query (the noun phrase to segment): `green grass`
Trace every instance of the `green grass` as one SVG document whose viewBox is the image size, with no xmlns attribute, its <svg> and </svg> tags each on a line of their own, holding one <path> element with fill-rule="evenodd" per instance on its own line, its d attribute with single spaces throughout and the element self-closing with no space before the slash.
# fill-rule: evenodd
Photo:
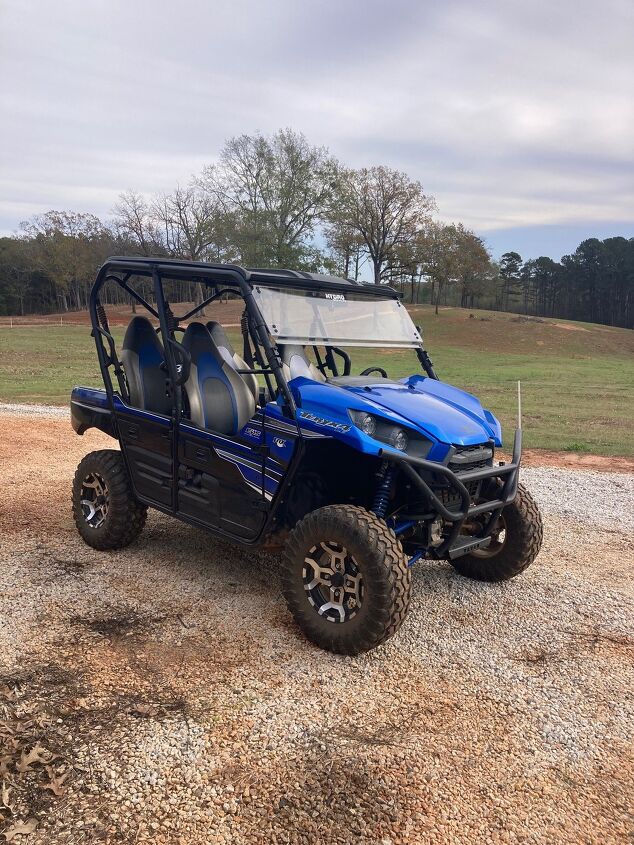
<svg viewBox="0 0 634 845">
<path fill-rule="evenodd" d="M 102 386 L 94 341 L 90 335 L 90 329 L 84 326 L 45 327 L 32 326 L 28 327 L 0 328 L 0 401 L 11 402 L 58 404 L 67 404 L 72 385 Z M 120 349 L 124 329 L 114 329 L 113 333 Z"/>
<path fill-rule="evenodd" d="M 429 308 L 415 308 L 413 318 L 423 325 L 427 348 L 442 379 L 474 394 L 501 419 L 508 440 L 515 423 L 517 379 L 522 381 L 524 445 L 532 447 L 634 457 L 634 332 L 556 320 L 539 323 L 514 321 L 513 315 L 476 311 L 445 309 L 436 318 Z M 40 327 L 0 328 L 0 401 L 66 404 L 73 384 L 101 385 L 93 339 L 87 327 Z M 419 369 L 413 353 L 390 350 L 354 349 L 352 353 L 354 374 L 371 365 L 383 365 L 391 377 L 401 377 Z M 563 329 L 557 323 L 579 327 L 575 330 Z M 113 330 L 118 343 L 124 329 Z"/>
</svg>

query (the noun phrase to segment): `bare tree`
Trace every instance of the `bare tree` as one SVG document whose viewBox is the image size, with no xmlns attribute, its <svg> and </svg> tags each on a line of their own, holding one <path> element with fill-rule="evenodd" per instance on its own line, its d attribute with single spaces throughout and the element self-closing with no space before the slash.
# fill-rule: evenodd
<svg viewBox="0 0 634 845">
<path fill-rule="evenodd" d="M 338 165 L 325 148 L 310 146 L 304 135 L 285 128 L 268 137 L 261 135 L 244 135 L 228 140 L 222 151 L 219 164 L 204 171 L 200 181 L 205 190 L 220 199 L 234 223 L 234 237 L 243 263 L 253 266 L 271 264 L 279 266 L 302 264 L 315 250 L 311 243 L 316 225 L 333 195 Z"/>
<path fill-rule="evenodd" d="M 113 209 L 114 217 L 114 227 L 117 234 L 131 242 L 142 255 L 162 254 L 163 250 L 160 233 L 153 219 L 150 205 L 141 194 L 131 190 L 121 194 L 118 202 Z"/>
<path fill-rule="evenodd" d="M 380 284 L 389 273 L 390 260 L 399 248 L 414 240 L 426 222 L 434 205 L 433 200 L 424 194 L 420 182 L 411 180 L 405 173 L 384 167 L 345 171 L 339 184 L 339 193 L 330 213 L 334 224 L 353 228 L 362 238 L 373 268 L 374 283 Z"/>
<path fill-rule="evenodd" d="M 223 225 L 224 219 L 220 201 L 216 195 L 204 190 L 196 184 L 192 184 L 185 188 L 177 188 L 173 193 L 160 196 L 154 203 L 151 210 L 154 217 L 161 225 L 165 244 L 170 255 L 194 261 L 209 259 L 221 261 L 225 238 Z M 199 283 L 195 288 L 195 299 L 197 304 L 203 301 L 203 288 Z M 199 313 L 205 314 L 204 309 Z"/>
<path fill-rule="evenodd" d="M 177 188 L 173 193 L 160 196 L 152 205 L 152 214 L 162 227 L 165 244 L 171 255 L 195 261 L 204 259 L 218 239 L 220 210 L 218 201 L 210 194 L 191 184 L 186 188 Z"/>
<path fill-rule="evenodd" d="M 364 242 L 362 237 L 356 229 L 345 223 L 332 222 L 325 228 L 325 237 L 337 270 L 345 278 L 353 278 L 358 281 L 361 268 L 368 256 L 364 254 Z"/>
</svg>

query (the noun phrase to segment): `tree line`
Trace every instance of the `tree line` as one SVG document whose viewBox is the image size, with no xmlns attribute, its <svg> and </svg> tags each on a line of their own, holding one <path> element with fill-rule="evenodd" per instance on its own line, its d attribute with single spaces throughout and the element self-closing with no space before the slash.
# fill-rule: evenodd
<svg viewBox="0 0 634 845">
<path fill-rule="evenodd" d="M 632 327 L 634 323 L 634 238 L 585 239 L 574 253 L 557 262 L 547 257 L 524 261 L 516 251 L 504 254 L 499 262 L 493 261 L 484 241 L 461 224 L 447 224 L 434 219 L 435 201 L 406 173 L 383 166 L 355 169 L 343 166 L 324 147 L 312 146 L 302 134 L 286 128 L 271 135 L 244 135 L 226 140 L 216 163 L 205 168 L 185 186 L 149 199 L 132 189 L 121 195 L 108 222 L 86 213 L 52 211 L 22 223 L 16 236 L 0 239 L 0 314 L 26 314 L 85 308 L 97 267 L 111 254 L 134 254 L 234 263 L 249 267 L 287 267 L 394 285 L 408 302 L 455 305 L 489 308 Z M 198 299 L 199 287 L 185 284 L 179 292 L 183 299 Z M 115 302 L 124 300 L 125 294 L 113 290 L 109 295 Z"/>
</svg>

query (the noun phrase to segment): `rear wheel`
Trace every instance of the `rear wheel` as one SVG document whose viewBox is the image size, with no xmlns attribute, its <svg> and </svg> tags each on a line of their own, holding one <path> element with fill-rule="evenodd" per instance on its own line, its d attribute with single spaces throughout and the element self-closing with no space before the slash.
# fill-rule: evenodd
<svg viewBox="0 0 634 845">
<path fill-rule="evenodd" d="M 493 582 L 507 580 L 521 573 L 534 561 L 540 550 L 543 537 L 543 528 L 541 516 L 537 504 L 524 486 L 519 483 L 516 498 L 504 508 L 495 529 L 489 546 L 458 558 L 450 562 L 461 575 L 478 580 Z"/>
<path fill-rule="evenodd" d="M 80 462 L 75 475 L 72 494 L 74 519 L 79 533 L 88 545 L 100 550 L 123 548 L 135 540 L 145 523 L 148 508 L 136 500 L 132 491 L 127 470 L 121 452 L 114 450 L 101 450 L 90 453 Z"/>
<path fill-rule="evenodd" d="M 296 621 L 307 637 L 322 648 L 338 653 L 352 655 L 367 651 L 384 642 L 398 630 L 408 610 L 410 599 L 411 576 L 404 553 L 395 535 L 382 520 L 359 506 L 336 505 L 323 507 L 309 514 L 296 525 L 288 538 L 285 563 L 282 573 L 282 587 L 288 606 Z"/>
</svg>

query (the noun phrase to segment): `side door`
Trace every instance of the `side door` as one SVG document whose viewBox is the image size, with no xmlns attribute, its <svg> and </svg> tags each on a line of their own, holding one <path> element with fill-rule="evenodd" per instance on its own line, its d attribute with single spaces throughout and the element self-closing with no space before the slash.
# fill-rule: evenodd
<svg viewBox="0 0 634 845">
<path fill-rule="evenodd" d="M 173 422 L 171 417 L 127 406 L 117 395 L 115 399 L 115 416 L 122 450 L 129 469 L 135 494 L 143 501 L 165 508 L 173 509 L 172 496 L 174 462 L 173 457 Z"/>
<path fill-rule="evenodd" d="M 178 513 L 243 540 L 255 539 L 261 530 L 269 510 L 271 497 L 267 492 L 265 478 L 265 452 L 262 441 L 263 436 L 262 413 L 258 413 L 234 436 L 225 436 L 196 426 L 188 420 L 181 420 L 179 427 L 178 448 Z"/>
</svg>

